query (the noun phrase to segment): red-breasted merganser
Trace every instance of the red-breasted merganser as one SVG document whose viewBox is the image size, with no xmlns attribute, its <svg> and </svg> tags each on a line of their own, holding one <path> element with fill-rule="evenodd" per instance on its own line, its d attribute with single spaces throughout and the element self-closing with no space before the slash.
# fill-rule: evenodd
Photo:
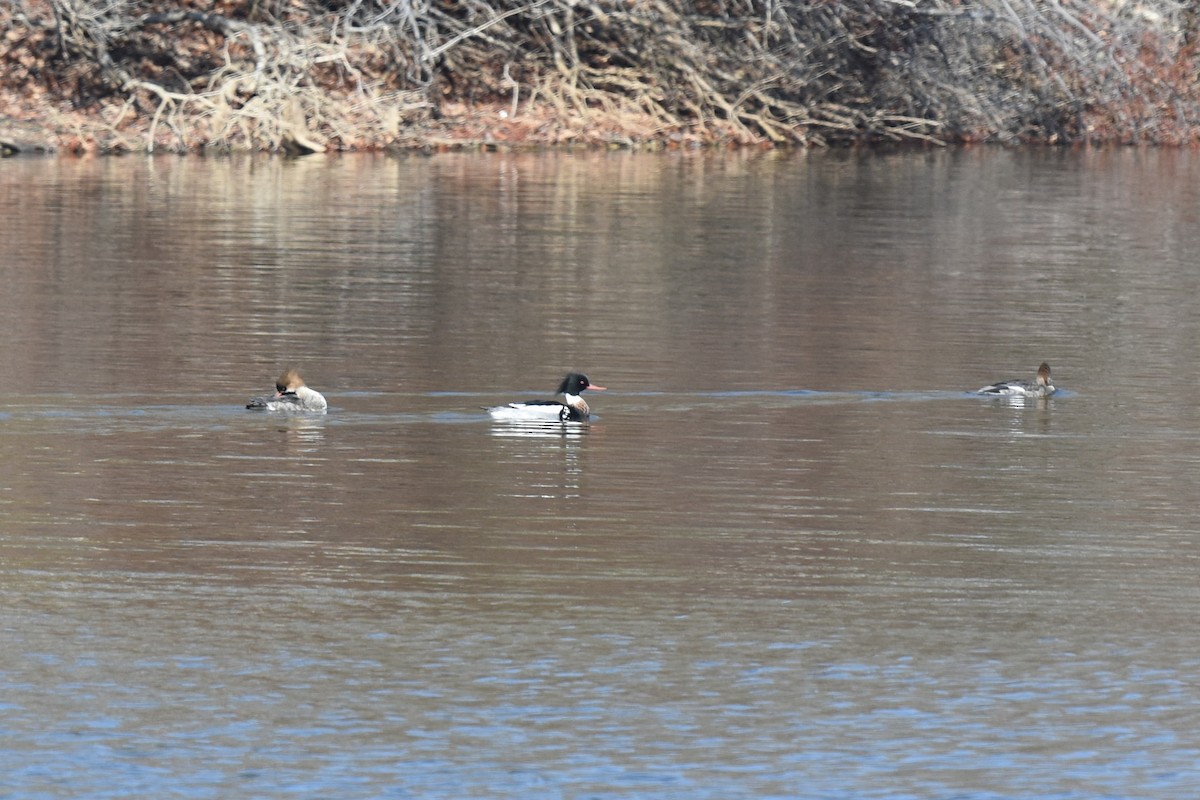
<svg viewBox="0 0 1200 800">
<path fill-rule="evenodd" d="M 1048 397 L 1056 393 L 1056 388 L 1051 382 L 1051 370 L 1049 365 L 1043 362 L 1038 369 L 1035 381 L 1013 380 L 995 383 L 978 389 L 976 393 L 980 394 L 998 396 L 1014 396 L 1039 398 Z"/>
<path fill-rule="evenodd" d="M 306 412 L 325 413 L 327 408 L 326 400 L 320 393 L 306 386 L 300 374 L 295 369 L 286 369 L 276 381 L 276 394 L 272 397 L 261 397 L 252 399 L 247 405 L 247 409 L 263 409 L 268 411 L 289 412 Z"/>
<path fill-rule="evenodd" d="M 564 396 L 563 401 L 555 400 L 545 400 L 511 403 L 486 409 L 494 419 L 513 421 L 546 421 L 550 422 L 585 421 L 589 419 L 590 410 L 587 404 L 580 395 L 585 390 L 605 391 L 605 387 L 592 384 L 586 375 L 578 373 L 568 373 L 558 388 L 558 393 Z"/>
</svg>

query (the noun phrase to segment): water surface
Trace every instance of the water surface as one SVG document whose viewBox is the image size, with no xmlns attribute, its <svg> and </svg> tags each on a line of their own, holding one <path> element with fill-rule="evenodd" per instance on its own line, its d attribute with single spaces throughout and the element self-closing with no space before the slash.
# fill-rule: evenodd
<svg viewBox="0 0 1200 800">
<path fill-rule="evenodd" d="M 1200 660 L 1190 642 L 1198 615 L 1200 424 L 1195 370 L 1199 163 L 1189 152 L 961 150 L 935 153 L 443 155 L 430 158 L 9 160 L 0 165 L 0 572 L 0 797 L 853 798 L 1179 797 L 1191 793 L 1200 756 Z M 481 406 L 549 393 L 569 368 L 611 388 L 592 397 L 592 424 L 532 428 L 490 423 Z M 332 403 L 323 417 L 283 418 L 242 409 L 290 363 Z M 999 378 L 1030 377 L 1042 359 L 1052 364 L 1060 396 L 1018 404 L 968 394 Z"/>
</svg>

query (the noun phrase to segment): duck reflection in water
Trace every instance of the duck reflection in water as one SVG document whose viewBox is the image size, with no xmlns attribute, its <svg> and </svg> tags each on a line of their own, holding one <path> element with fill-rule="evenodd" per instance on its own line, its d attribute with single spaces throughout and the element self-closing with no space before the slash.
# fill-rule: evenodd
<svg viewBox="0 0 1200 800">
<path fill-rule="evenodd" d="M 292 456 L 308 453 L 317 452 L 324 442 L 326 417 L 322 415 L 290 415 L 285 419 L 280 421 L 285 424 L 281 429 L 285 436 L 287 453 Z"/>
</svg>

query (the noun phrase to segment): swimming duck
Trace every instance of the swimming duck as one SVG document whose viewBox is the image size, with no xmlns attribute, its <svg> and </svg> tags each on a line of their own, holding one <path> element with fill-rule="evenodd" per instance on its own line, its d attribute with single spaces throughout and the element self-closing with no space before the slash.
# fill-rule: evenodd
<svg viewBox="0 0 1200 800">
<path fill-rule="evenodd" d="M 247 409 L 262 409 L 267 411 L 290 412 L 307 412 L 324 413 L 327 409 L 326 400 L 320 393 L 306 386 L 298 371 L 287 368 L 276 381 L 276 394 L 272 397 L 260 397 L 252 399 L 247 405 Z"/>
<path fill-rule="evenodd" d="M 1049 364 L 1044 362 L 1039 367 L 1034 381 L 1020 380 L 1011 380 L 995 383 L 976 390 L 977 394 L 997 396 L 1011 396 L 1041 398 L 1048 397 L 1056 393 L 1056 388 L 1051 382 L 1051 370 Z"/>
<path fill-rule="evenodd" d="M 593 385 L 585 374 L 571 372 L 567 374 L 558 388 L 558 394 L 563 395 L 563 400 L 542 400 L 510 403 L 505 405 L 488 408 L 487 411 L 494 419 L 510 421 L 585 421 L 589 419 L 590 408 L 580 395 L 586 390 L 605 391 L 606 387 Z"/>
</svg>

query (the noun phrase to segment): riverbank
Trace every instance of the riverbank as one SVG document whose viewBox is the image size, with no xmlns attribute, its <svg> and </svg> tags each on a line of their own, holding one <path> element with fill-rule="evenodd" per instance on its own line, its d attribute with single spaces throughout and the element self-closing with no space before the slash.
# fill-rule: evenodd
<svg viewBox="0 0 1200 800">
<path fill-rule="evenodd" d="M 1200 91 L 1196 12 L 1171 0 L 1066 0 L 1052 5 L 1026 0 L 836 0 L 731 4 L 674 0 L 492 2 L 488 4 L 357 2 L 336 12 L 313 0 L 204 3 L 204 10 L 149 0 L 98 7 L 83 0 L 23 0 L 0 9 L 0 141 L 14 148 L 80 152 L 279 150 L 290 151 L 555 147 L 819 146 L 885 142 L 1195 143 L 1200 140 Z"/>
</svg>

